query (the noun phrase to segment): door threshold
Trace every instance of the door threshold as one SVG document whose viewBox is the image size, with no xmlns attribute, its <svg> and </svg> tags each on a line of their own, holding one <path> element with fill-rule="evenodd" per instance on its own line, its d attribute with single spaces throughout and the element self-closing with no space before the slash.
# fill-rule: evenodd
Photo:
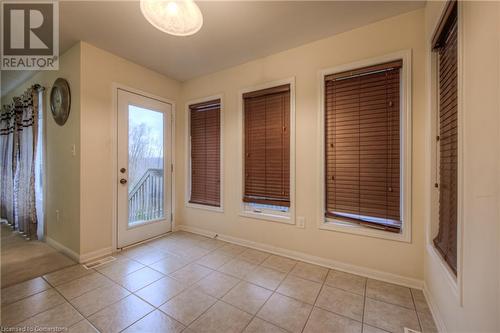
<svg viewBox="0 0 500 333">
<path fill-rule="evenodd" d="M 164 237 L 169 234 L 173 232 L 172 231 L 168 231 L 168 232 L 143 240 L 126 246 L 120 248 L 119 246 L 117 249 L 122 251 L 133 247 L 147 243 L 153 240 L 158 239 Z"/>
</svg>

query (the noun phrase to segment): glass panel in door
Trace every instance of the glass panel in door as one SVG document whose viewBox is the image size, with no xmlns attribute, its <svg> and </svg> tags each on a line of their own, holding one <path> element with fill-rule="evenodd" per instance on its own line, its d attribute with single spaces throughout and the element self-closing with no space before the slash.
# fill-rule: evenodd
<svg viewBox="0 0 500 333">
<path fill-rule="evenodd" d="M 129 155 L 128 164 L 128 222 L 129 226 L 133 226 L 148 222 L 154 221 L 165 217 L 164 205 L 164 133 L 163 131 L 164 117 L 163 113 L 132 105 L 129 105 L 128 110 L 129 125 L 128 132 L 128 151 Z"/>
</svg>

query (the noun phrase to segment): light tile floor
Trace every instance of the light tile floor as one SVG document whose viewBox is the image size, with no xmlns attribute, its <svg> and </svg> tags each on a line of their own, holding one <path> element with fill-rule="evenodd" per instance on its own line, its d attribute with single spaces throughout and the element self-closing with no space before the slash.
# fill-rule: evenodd
<svg viewBox="0 0 500 333">
<path fill-rule="evenodd" d="M 361 332 L 366 333 L 403 332 L 405 327 L 424 332 L 437 332 L 436 328 L 422 291 L 416 290 L 329 269 L 185 232 L 177 232 L 167 236 L 115 254 L 116 260 L 103 266 L 89 270 L 77 265 L 3 289 L 1 300 L 1 324 L 5 327 L 59 327 L 75 333 L 98 332 L 108 333 L 119 332 L 256 332 Z"/>
</svg>

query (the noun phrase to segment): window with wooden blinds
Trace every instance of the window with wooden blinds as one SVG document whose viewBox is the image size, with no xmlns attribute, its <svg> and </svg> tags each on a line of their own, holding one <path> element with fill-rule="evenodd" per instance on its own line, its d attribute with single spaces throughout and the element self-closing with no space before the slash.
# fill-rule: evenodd
<svg viewBox="0 0 500 333">
<path fill-rule="evenodd" d="M 190 118 L 190 141 L 191 163 L 191 190 L 189 203 L 220 207 L 220 106 L 220 100 L 214 100 L 212 101 L 191 105 L 189 106 Z"/>
<path fill-rule="evenodd" d="M 325 193 L 326 217 L 346 221 L 395 232 L 399 232 L 401 227 L 400 195 L 400 74 L 402 60 L 392 62 L 325 76 Z"/>
<path fill-rule="evenodd" d="M 458 161 L 458 128 L 457 121 L 458 109 L 457 96 L 458 92 L 457 55 L 457 2 L 449 2 L 446 8 L 438 30 L 433 47 L 438 56 L 438 96 L 439 100 L 438 123 L 439 134 L 437 138 L 439 151 L 439 230 L 437 235 L 434 239 L 434 245 L 456 275 L 457 269 L 457 239 L 458 189 L 457 185 L 458 179 L 457 175 Z"/>
<path fill-rule="evenodd" d="M 243 201 L 249 203 L 265 204 L 279 206 L 290 207 L 290 84 L 243 94 L 244 106 L 244 192 Z"/>
</svg>

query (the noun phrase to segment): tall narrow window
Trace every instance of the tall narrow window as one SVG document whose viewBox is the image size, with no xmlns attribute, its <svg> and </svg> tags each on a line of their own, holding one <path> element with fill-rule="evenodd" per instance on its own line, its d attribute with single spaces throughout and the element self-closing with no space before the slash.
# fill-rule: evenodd
<svg viewBox="0 0 500 333">
<path fill-rule="evenodd" d="M 439 100 L 437 144 L 439 151 L 439 181 L 437 185 L 439 189 L 439 231 L 434 240 L 434 245 L 456 275 L 457 269 L 457 217 L 458 211 L 457 198 L 458 136 L 458 129 L 457 120 L 458 110 L 457 95 L 458 91 L 457 58 L 457 3 L 453 1 L 448 4 L 433 41 L 433 48 L 438 56 L 438 96 Z"/>
<path fill-rule="evenodd" d="M 244 104 L 244 187 L 243 202 L 286 211 L 290 204 L 290 84 L 243 94 Z"/>
<path fill-rule="evenodd" d="M 400 181 L 400 75 L 402 60 L 329 75 L 325 77 L 325 212 L 327 219 L 349 222 L 394 232 L 400 232 L 402 221 L 400 209 L 401 186 Z"/>
<path fill-rule="evenodd" d="M 191 105 L 189 106 L 190 116 L 190 138 L 191 166 L 191 190 L 189 203 L 205 205 L 217 207 L 221 207 L 220 191 L 220 100 L 214 100 L 212 101 Z"/>
</svg>

